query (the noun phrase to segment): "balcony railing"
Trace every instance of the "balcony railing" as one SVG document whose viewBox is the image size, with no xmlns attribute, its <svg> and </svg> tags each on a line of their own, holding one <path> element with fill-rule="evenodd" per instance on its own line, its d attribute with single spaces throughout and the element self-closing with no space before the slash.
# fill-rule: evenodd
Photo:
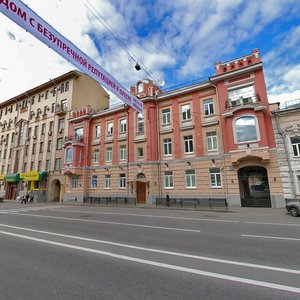
<svg viewBox="0 0 300 300">
<path fill-rule="evenodd" d="M 241 106 L 250 105 L 261 101 L 259 94 L 255 94 L 247 96 L 242 96 L 239 98 L 235 98 L 229 99 L 226 101 L 225 108 L 233 108 L 239 106 Z"/>
</svg>

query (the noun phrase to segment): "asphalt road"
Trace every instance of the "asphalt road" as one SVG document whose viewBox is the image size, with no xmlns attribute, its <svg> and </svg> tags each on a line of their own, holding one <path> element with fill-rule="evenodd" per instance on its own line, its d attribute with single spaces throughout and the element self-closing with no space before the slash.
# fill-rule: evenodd
<svg viewBox="0 0 300 300">
<path fill-rule="evenodd" d="M 31 299 L 216 299 L 300 299 L 300 218 L 294 218 L 286 214 L 283 209 L 232 209 L 228 212 L 133 208 L 78 206 L 39 204 L 0 203 L 0 300 Z"/>
</svg>

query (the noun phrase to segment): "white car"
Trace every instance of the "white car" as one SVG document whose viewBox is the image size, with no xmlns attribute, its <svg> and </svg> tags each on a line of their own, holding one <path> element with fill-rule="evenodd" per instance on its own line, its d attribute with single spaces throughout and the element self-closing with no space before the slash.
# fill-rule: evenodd
<svg viewBox="0 0 300 300">
<path fill-rule="evenodd" d="M 287 203 L 286 205 L 286 209 L 288 213 L 290 213 L 291 216 L 295 217 L 300 216 L 300 200 L 298 201 L 292 201 Z"/>
</svg>

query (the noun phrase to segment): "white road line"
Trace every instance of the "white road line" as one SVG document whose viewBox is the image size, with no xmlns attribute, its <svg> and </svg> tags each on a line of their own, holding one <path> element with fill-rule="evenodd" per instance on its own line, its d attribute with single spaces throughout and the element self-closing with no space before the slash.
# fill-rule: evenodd
<svg viewBox="0 0 300 300">
<path fill-rule="evenodd" d="M 179 271 L 185 272 L 198 275 L 203 276 L 221 279 L 241 283 L 279 290 L 291 292 L 300 294 L 300 288 L 295 287 L 276 284 L 268 282 L 254 280 L 222 274 L 193 269 L 179 266 L 142 259 L 113 253 L 89 248 L 72 245 L 64 243 L 57 242 L 36 238 L 8 232 L 0 231 L 0 233 L 7 235 L 30 240 L 38 242 L 66 248 L 70 248 L 76 250 L 102 255 L 109 256 L 115 258 L 138 263 Z"/>
<path fill-rule="evenodd" d="M 70 210 L 56 209 L 56 211 L 70 212 L 81 213 L 86 213 L 97 214 L 108 215 L 135 216 L 142 217 L 155 218 L 172 219 L 183 220 L 202 221 L 221 222 L 235 223 L 239 223 L 239 221 L 231 220 L 217 219 L 195 218 L 179 217 L 155 215 L 138 214 L 120 213 L 110 213 L 104 212 L 86 211 Z"/>
<path fill-rule="evenodd" d="M 244 222 L 247 224 L 253 224 L 268 225 L 284 226 L 300 226 L 300 224 L 284 223 L 275 223 L 259 222 Z"/>
<path fill-rule="evenodd" d="M 63 220 L 80 222 L 97 223 L 102 224 L 119 225 L 124 226 L 139 227 L 156 229 L 167 230 L 175 231 L 188 232 L 198 233 L 202 231 L 198 230 L 188 229 L 179 228 L 167 227 L 154 226 L 138 224 L 127 223 L 117 222 L 101 221 L 72 218 L 58 217 L 52 216 L 38 215 L 30 214 L 16 213 L 12 212 L 11 214 L 15 214 L 40 218 L 57 219 Z"/>
<path fill-rule="evenodd" d="M 242 266 L 246 267 L 262 269 L 295 274 L 300 274 L 300 270 L 282 268 L 267 266 L 260 265 L 235 261 L 220 259 L 194 255 L 176 252 L 161 250 L 152 248 L 148 248 L 113 242 L 82 237 L 72 235 L 68 235 L 51 232 L 32 229 L 9 225 L 4 224 L 0 224 L 0 226 L 15 229 L 31 232 L 40 233 L 55 236 L 68 238 L 80 240 L 85 241 L 93 242 L 127 248 L 139 250 L 150 252 L 165 254 L 182 257 L 195 259 L 207 261 L 217 262 L 227 264 Z"/>
<path fill-rule="evenodd" d="M 280 237 L 267 236 L 253 235 L 241 234 L 241 236 L 246 237 L 260 238 L 269 239 L 284 240 L 299 241 L 300 241 L 300 238 L 296 238 Z"/>
</svg>

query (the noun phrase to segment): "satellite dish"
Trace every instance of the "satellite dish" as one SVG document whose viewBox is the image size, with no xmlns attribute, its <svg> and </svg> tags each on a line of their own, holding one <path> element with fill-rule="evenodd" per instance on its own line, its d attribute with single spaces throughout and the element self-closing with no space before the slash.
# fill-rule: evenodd
<svg viewBox="0 0 300 300">
<path fill-rule="evenodd" d="M 158 82 L 161 87 L 165 85 L 165 81 L 161 79 L 159 79 Z"/>
</svg>

